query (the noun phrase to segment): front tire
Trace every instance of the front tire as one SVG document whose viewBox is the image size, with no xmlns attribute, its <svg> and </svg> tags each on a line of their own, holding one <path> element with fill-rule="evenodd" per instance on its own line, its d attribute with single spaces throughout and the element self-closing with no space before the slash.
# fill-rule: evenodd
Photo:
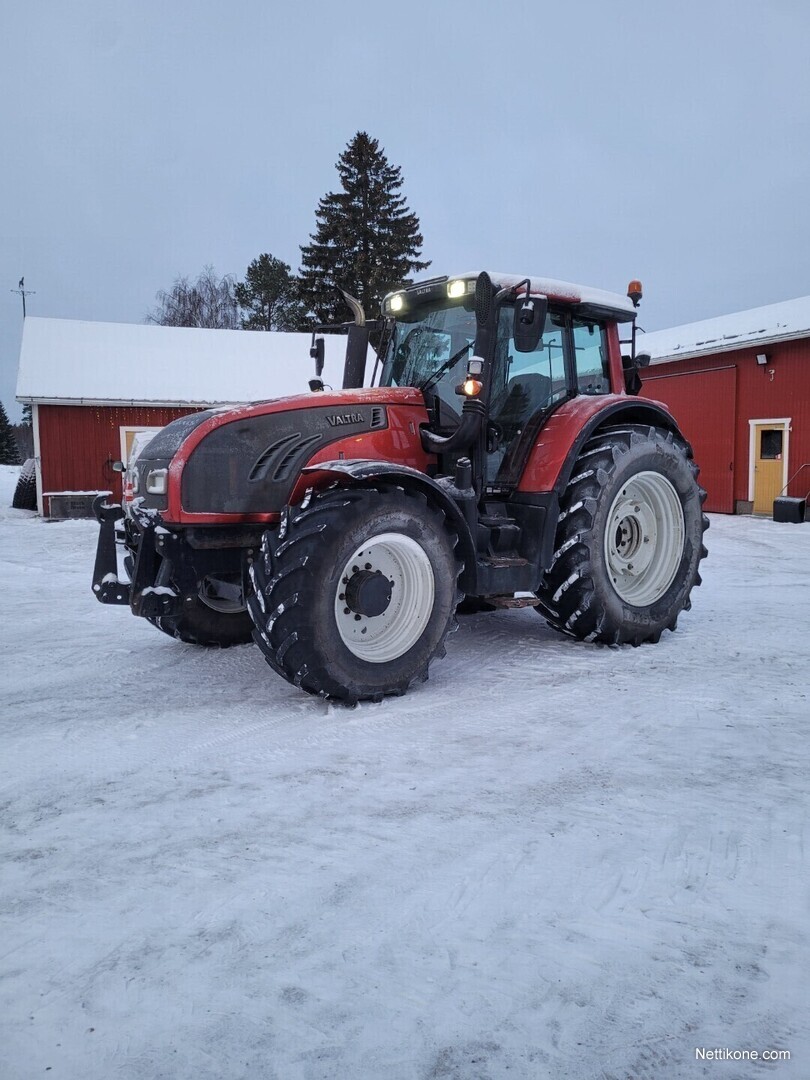
<svg viewBox="0 0 810 1080">
<path fill-rule="evenodd" d="M 455 553 L 457 539 L 440 510 L 419 493 L 387 488 L 333 488 L 289 510 L 279 530 L 266 532 L 260 554 L 248 570 L 253 590 L 247 601 L 255 626 L 254 639 L 274 670 L 305 691 L 346 705 L 405 692 L 415 678 L 426 679 L 432 658 L 444 655 L 444 639 L 456 627 L 457 579 L 462 569 Z"/>
<path fill-rule="evenodd" d="M 573 474 L 562 499 L 552 564 L 538 593 L 541 602 L 537 609 L 552 627 L 575 638 L 612 644 L 657 642 L 664 629 L 675 630 L 679 612 L 691 608 L 691 588 L 700 584 L 699 563 L 707 554 L 702 538 L 709 521 L 701 511 L 707 494 L 697 483 L 698 471 L 687 444 L 677 435 L 655 428 L 631 425 L 600 432 L 587 443 L 574 467 Z"/>
<path fill-rule="evenodd" d="M 179 615 L 148 617 L 150 623 L 167 635 L 188 644 L 224 648 L 252 642 L 253 623 L 244 605 L 231 597 L 237 592 L 241 595 L 241 586 L 229 580 L 205 578 L 199 594 L 191 603 L 187 603 Z"/>
</svg>

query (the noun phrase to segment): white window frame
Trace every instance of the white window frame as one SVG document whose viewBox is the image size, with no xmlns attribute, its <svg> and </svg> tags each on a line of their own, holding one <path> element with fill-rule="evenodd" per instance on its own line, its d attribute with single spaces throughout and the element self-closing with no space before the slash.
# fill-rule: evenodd
<svg viewBox="0 0 810 1080">
<path fill-rule="evenodd" d="M 156 435 L 162 428 L 162 426 L 148 425 L 135 426 L 121 425 L 119 429 L 120 447 L 121 455 L 120 459 L 126 467 L 127 463 L 128 465 L 126 443 L 126 435 L 131 432 L 134 436 L 135 433 L 153 431 Z"/>
<path fill-rule="evenodd" d="M 785 432 L 782 457 L 783 473 L 781 491 L 786 488 L 789 476 L 788 470 L 789 450 L 789 443 L 791 418 L 767 418 L 763 419 L 749 419 L 749 466 L 748 489 L 748 502 L 754 502 L 754 475 L 756 456 L 756 428 L 763 425 L 782 426 Z"/>
</svg>

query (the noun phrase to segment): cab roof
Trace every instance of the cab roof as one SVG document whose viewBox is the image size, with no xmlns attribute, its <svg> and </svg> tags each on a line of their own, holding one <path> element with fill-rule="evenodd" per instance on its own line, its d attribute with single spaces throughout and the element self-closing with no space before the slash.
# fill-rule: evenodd
<svg viewBox="0 0 810 1080">
<path fill-rule="evenodd" d="M 636 315 L 636 309 L 629 297 L 592 287 L 529 274 L 520 275 L 495 272 L 489 272 L 494 285 L 500 288 L 515 287 L 528 278 L 531 284 L 531 295 L 546 296 L 550 301 L 571 306 L 577 309 L 579 314 L 610 318 L 620 322 L 632 321 Z M 411 292 L 432 284 L 455 280 L 475 281 L 480 271 L 469 271 L 460 274 L 438 277 L 417 281 L 402 291 Z"/>
</svg>

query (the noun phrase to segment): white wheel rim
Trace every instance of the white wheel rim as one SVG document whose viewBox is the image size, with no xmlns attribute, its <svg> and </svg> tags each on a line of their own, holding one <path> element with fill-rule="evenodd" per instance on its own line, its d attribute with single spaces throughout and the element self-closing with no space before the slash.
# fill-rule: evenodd
<svg viewBox="0 0 810 1080">
<path fill-rule="evenodd" d="M 669 480 L 658 472 L 646 471 L 634 475 L 623 487 L 614 500 L 608 515 L 604 544 L 606 563 L 613 587 L 622 600 L 635 606 L 648 606 L 659 600 L 668 590 L 674 579 L 683 554 L 685 533 L 683 511 L 678 494 Z"/>
<path fill-rule="evenodd" d="M 355 551 L 342 570 L 335 593 L 334 606 L 336 624 L 343 643 L 357 658 L 373 663 L 386 663 L 401 657 L 417 642 L 427 625 L 433 610 L 435 588 L 433 568 L 425 550 L 413 538 L 397 533 L 383 533 L 369 539 Z M 346 605 L 346 585 L 360 569 L 382 573 L 391 584 L 391 598 L 384 612 L 375 616 L 359 615 Z"/>
</svg>

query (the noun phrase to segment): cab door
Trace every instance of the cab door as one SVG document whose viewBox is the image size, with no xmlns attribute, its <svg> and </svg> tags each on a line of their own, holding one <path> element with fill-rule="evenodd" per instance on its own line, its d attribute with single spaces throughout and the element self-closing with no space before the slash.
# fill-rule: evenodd
<svg viewBox="0 0 810 1080">
<path fill-rule="evenodd" d="M 789 425 L 788 421 L 752 422 L 753 464 L 753 513 L 771 515 L 773 508 L 773 503 L 786 485 L 787 464 L 787 446 Z"/>
<path fill-rule="evenodd" d="M 512 338 L 513 308 L 507 304 L 501 310 L 490 400 L 486 482 L 489 487 L 511 488 L 518 482 L 525 458 L 541 419 L 550 409 L 569 396 L 570 372 L 569 319 L 564 313 L 548 311 L 543 333 L 535 350 L 529 353 L 517 352 Z"/>
</svg>

